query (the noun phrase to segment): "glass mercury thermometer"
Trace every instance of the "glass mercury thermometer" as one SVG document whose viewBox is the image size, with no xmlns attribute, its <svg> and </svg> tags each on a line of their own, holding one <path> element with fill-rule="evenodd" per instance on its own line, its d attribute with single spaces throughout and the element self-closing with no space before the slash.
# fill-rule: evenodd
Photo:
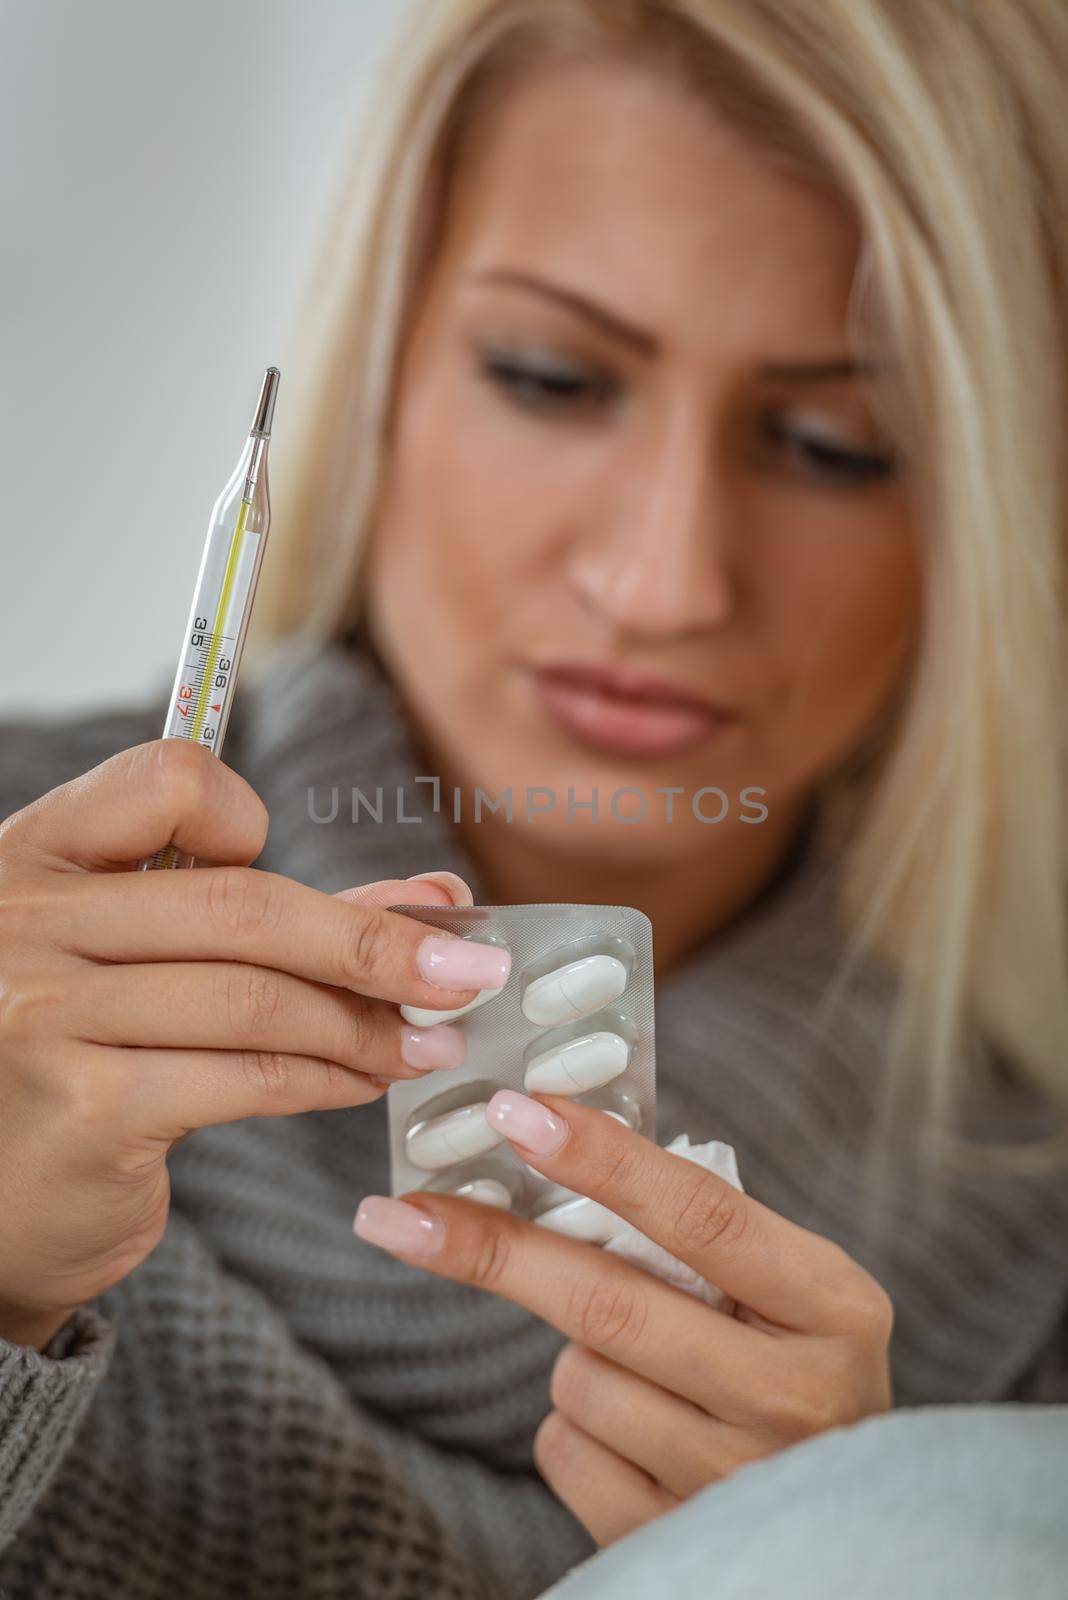
<svg viewBox="0 0 1068 1600">
<path fill-rule="evenodd" d="M 280 370 L 271 366 L 266 371 L 251 431 L 235 469 L 214 506 L 195 587 L 194 595 L 162 737 L 198 742 L 220 756 L 270 522 L 267 457 Z M 172 842 L 138 863 L 138 870 L 192 867 L 195 857 L 178 849 Z"/>
</svg>

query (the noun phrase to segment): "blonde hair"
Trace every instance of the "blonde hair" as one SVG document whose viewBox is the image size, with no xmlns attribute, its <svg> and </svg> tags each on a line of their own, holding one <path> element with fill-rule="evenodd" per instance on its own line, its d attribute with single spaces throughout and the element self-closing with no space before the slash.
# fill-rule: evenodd
<svg viewBox="0 0 1068 1600">
<path fill-rule="evenodd" d="M 285 634 L 318 644 L 347 632 L 363 614 L 363 548 L 378 500 L 393 378 L 407 317 L 425 275 L 463 136 L 518 76 L 554 62 L 614 56 L 675 75 L 766 144 L 770 154 L 836 186 L 855 206 L 865 238 L 852 333 L 860 354 L 891 348 L 893 374 L 884 399 L 908 459 L 926 565 L 923 631 L 899 712 L 863 782 L 845 764 L 826 790 L 846 797 L 854 822 L 843 839 L 841 902 L 853 960 L 877 953 L 899 973 L 885 1106 L 946 1132 L 978 1026 L 1017 1079 L 1059 1107 L 1068 1103 L 1068 766 L 1063 705 L 1068 689 L 1065 576 L 1068 397 L 1068 125 L 1062 106 L 1068 71 L 1068 11 L 1061 0 L 506 0 L 429 0 L 401 35 L 341 186 L 332 234 L 316 262 L 286 373 L 289 396 L 275 451 L 275 534 L 259 597 L 253 652 Z M 983 1153 L 1016 1170 L 1035 1170 L 1068 1150 L 1068 1128 L 1049 1138 Z"/>
</svg>

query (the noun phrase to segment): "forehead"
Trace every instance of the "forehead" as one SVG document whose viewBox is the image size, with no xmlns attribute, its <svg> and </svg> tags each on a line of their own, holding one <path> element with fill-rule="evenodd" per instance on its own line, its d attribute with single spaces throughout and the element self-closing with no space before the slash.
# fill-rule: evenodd
<svg viewBox="0 0 1068 1600">
<path fill-rule="evenodd" d="M 452 194 L 440 270 L 466 273 L 504 265 L 542 272 L 613 306 L 665 338 L 722 339 L 727 322 L 740 333 L 761 327 L 769 339 L 799 343 L 799 327 L 811 338 L 841 337 L 860 239 L 852 212 L 842 198 L 775 167 L 758 145 L 721 119 L 713 108 L 670 82 L 631 65 L 577 64 L 532 77 L 511 89 L 484 124 L 477 126 Z"/>
</svg>

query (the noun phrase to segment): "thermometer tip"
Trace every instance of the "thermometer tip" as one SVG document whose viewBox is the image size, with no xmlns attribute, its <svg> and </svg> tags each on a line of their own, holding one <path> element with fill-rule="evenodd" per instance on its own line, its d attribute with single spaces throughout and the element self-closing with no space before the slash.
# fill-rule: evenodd
<svg viewBox="0 0 1068 1600">
<path fill-rule="evenodd" d="M 277 390 L 280 377 L 280 370 L 273 366 L 268 368 L 265 374 L 251 432 L 266 437 L 270 437 Z"/>
</svg>

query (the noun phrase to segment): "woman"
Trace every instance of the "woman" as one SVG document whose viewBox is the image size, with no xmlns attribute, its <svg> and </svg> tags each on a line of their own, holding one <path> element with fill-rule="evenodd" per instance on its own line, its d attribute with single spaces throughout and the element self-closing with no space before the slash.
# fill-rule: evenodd
<svg viewBox="0 0 1068 1600">
<path fill-rule="evenodd" d="M 162 1594 L 533 1595 L 577 1560 L 784 1446 L 901 1404 L 1068 1398 L 1066 854 L 1063 726 L 1066 139 L 1059 107 L 1068 25 L 1055 0 L 915 7 L 905 0 L 435 1 L 399 50 L 375 124 L 382 138 L 353 243 L 338 232 L 339 287 L 316 281 L 321 362 L 300 342 L 311 394 L 289 410 L 303 452 L 276 460 L 276 528 L 258 617 L 276 643 L 241 689 L 225 766 L 198 749 L 155 740 L 161 706 L 8 733 L 0 1208 L 0 1385 L 8 1450 L 0 1579 L 6 1593 Z M 634 1220 L 738 1299 L 731 1320 L 597 1251 L 460 1199 L 389 1200 L 383 1095 L 390 1080 L 456 1065 L 463 1030 L 401 1028 L 395 1004 L 452 1007 L 506 975 L 491 951 L 436 938 L 389 906 L 475 901 L 614 901 L 651 915 L 657 955 L 659 1132 L 734 1143 L 746 1196 L 568 1101 L 510 1096 L 500 1126 L 526 1160 Z M 196 873 L 139 875 L 127 869 L 171 837 L 199 859 Z M 472 819 L 475 789 L 556 795 L 558 803 Z M 405 796 L 383 826 L 349 820 L 349 787 Z"/>
</svg>

